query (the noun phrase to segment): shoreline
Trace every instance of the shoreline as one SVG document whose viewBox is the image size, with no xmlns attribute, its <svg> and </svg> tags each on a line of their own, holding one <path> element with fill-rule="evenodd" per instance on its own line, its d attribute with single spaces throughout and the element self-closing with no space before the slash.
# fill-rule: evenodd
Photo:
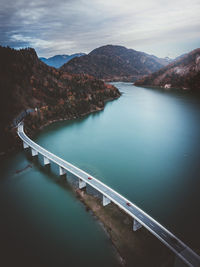
<svg viewBox="0 0 200 267">
<path fill-rule="evenodd" d="M 124 267 L 130 267 L 135 266 L 140 267 L 158 266 L 171 267 L 173 264 L 174 256 L 172 252 L 154 236 L 147 230 L 144 227 L 137 231 L 138 232 L 133 232 L 132 227 L 132 218 L 117 206 L 113 202 L 104 207 L 101 200 L 97 197 L 87 193 L 86 190 L 83 190 L 72 188 L 76 195 L 78 199 L 82 202 L 86 209 L 86 211 L 91 211 L 92 215 L 96 219 L 98 220 L 108 235 L 111 242 L 116 252 L 116 256 L 120 265 Z"/>
<path fill-rule="evenodd" d="M 37 134 L 46 127 L 54 123 L 62 121 L 69 121 L 76 120 L 86 117 L 88 115 L 104 110 L 104 106 L 103 108 L 100 108 L 96 110 L 92 111 L 82 114 L 81 115 L 77 117 L 75 116 L 71 118 L 67 118 L 55 119 L 50 120 L 44 124 L 40 126 L 36 133 Z M 107 100 L 110 101 L 112 100 Z M 113 100 L 115 100 L 114 98 Z"/>
<path fill-rule="evenodd" d="M 116 252 L 116 256 L 120 265 L 124 267 L 132 267 L 134 262 L 136 266 L 156 266 L 157 262 L 157 249 L 161 248 L 160 249 L 160 254 L 168 254 L 168 249 L 157 239 L 144 228 L 137 232 L 133 232 L 132 227 L 132 220 L 128 214 L 121 210 L 115 205 L 112 203 L 105 207 L 103 207 L 99 199 L 80 190 L 75 188 L 72 185 L 72 190 L 73 190 L 77 198 L 82 202 L 86 209 L 86 211 L 91 211 L 92 214 L 99 222 L 108 236 Z M 113 99 L 108 99 L 104 102 L 104 106 L 100 108 L 84 113 L 78 116 L 53 119 L 48 120 L 46 123 L 39 125 L 41 126 L 32 132 L 33 137 L 36 135 L 46 127 L 52 124 L 57 122 L 74 120 L 83 118 L 93 113 L 104 110 L 105 106 L 108 101 L 117 99 L 119 98 Z M 153 251 L 148 247 L 153 247 L 156 247 L 154 256 L 152 259 Z M 149 244 L 147 247 L 145 239 L 148 239 Z M 149 261 L 153 261 L 151 265 L 149 265 Z M 172 265 L 165 265 L 165 267 L 169 267 Z M 164 261 L 160 259 L 159 261 Z"/>
<path fill-rule="evenodd" d="M 34 137 L 42 130 L 46 127 L 54 123 L 62 121 L 69 121 L 81 119 L 91 114 L 99 112 L 104 110 L 106 104 L 111 101 L 117 100 L 121 95 L 120 96 L 113 98 L 109 98 L 105 100 L 104 101 L 104 106 L 100 108 L 101 107 L 96 107 L 96 109 L 92 110 L 89 111 L 78 115 L 79 116 L 71 116 L 62 118 L 50 119 L 46 122 L 43 124 L 42 122 L 41 125 L 38 127 L 40 128 L 34 129 L 36 130 L 31 129 L 31 137 Z M 24 124 L 25 128 L 25 133 L 26 131 L 26 124 Z M 26 121 L 26 118 L 25 119 Z"/>
<path fill-rule="evenodd" d="M 90 195 L 83 190 L 76 189 L 72 185 L 72 190 L 74 191 L 76 196 L 84 205 L 87 211 L 91 211 L 92 215 L 97 219 L 108 236 L 116 252 L 116 256 L 120 265 L 121 266 L 132 267 L 133 265 L 142 267 L 146 266 L 160 266 L 164 262 L 171 261 L 171 255 L 167 248 L 158 240 L 144 228 L 137 232 L 133 232 L 132 227 L 132 220 L 128 214 L 121 210 L 116 205 L 112 203 L 105 207 L 103 207 L 100 200 L 95 197 Z M 113 99 L 108 99 L 104 102 L 104 106 L 100 108 L 78 115 L 80 116 L 69 117 L 54 119 L 50 119 L 44 123 L 41 122 L 40 127 L 35 129 L 31 129 L 31 135 L 34 136 L 47 126 L 60 121 L 67 121 L 79 119 L 96 112 L 101 111 L 104 109 L 106 102 L 117 99 L 119 98 L 115 98 Z M 161 250 L 160 251 L 161 258 L 157 255 L 157 250 Z M 168 267 L 172 266 L 167 263 L 162 266 Z M 154 253 L 153 255 L 152 247 L 155 247 Z M 152 261 L 151 265 L 148 264 Z M 157 265 L 159 261 L 160 265 Z"/>
<path fill-rule="evenodd" d="M 27 129 L 26 124 L 26 116 L 24 119 L 25 123 L 24 124 L 25 128 L 25 132 L 29 132 L 28 133 L 30 137 L 34 137 L 42 130 L 53 123 L 61 121 L 70 121 L 80 119 L 85 117 L 91 114 L 104 110 L 106 103 L 112 101 L 116 100 L 121 96 L 121 92 L 120 95 L 115 97 L 111 98 L 110 97 L 104 100 L 104 105 L 101 107 L 97 107 L 96 105 L 96 109 L 93 109 L 87 112 L 80 114 L 79 114 L 76 116 L 67 116 L 63 118 L 52 118 L 47 120 L 46 122 L 42 121 L 40 123 L 39 127 L 34 129 L 32 128 Z M 15 141 L 15 145 L 9 146 L 8 146 L 7 150 L 4 151 L 0 151 L 0 158 L 1 160 L 5 160 L 8 157 L 20 151 L 21 151 L 22 147 L 21 148 L 21 143 L 16 132 L 17 126 L 11 128 L 10 133 L 12 133 L 13 137 Z M 38 118 L 38 115 L 35 116 Z"/>
</svg>

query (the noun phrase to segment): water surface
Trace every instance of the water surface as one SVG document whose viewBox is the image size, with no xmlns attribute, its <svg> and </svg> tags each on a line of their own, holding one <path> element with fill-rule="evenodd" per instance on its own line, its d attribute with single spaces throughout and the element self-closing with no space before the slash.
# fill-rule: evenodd
<svg viewBox="0 0 200 267">
<path fill-rule="evenodd" d="M 199 199 L 200 171 L 199 163 L 200 153 L 200 126 L 199 122 L 200 114 L 200 97 L 184 91 L 165 91 L 135 87 L 129 83 L 114 83 L 123 94 L 119 99 L 108 103 L 103 111 L 88 116 L 82 119 L 68 122 L 59 122 L 45 128 L 37 137 L 35 141 L 52 152 L 90 173 L 129 199 L 152 216 L 189 245 L 193 247 L 200 247 L 199 241 L 200 231 Z M 66 266 L 66 262 L 74 266 L 116 266 L 117 262 L 114 251 L 108 238 L 102 228 L 75 197 L 69 187 L 64 187 L 62 181 L 57 175 L 58 170 L 54 164 L 50 170 L 42 167 L 39 162 L 32 162 L 26 153 L 19 153 L 7 161 L 1 168 L 0 210 L 2 217 L 0 224 L 2 239 L 1 243 L 5 257 L 11 252 L 15 258 L 23 263 L 29 262 L 29 266 L 55 266 Z M 18 174 L 14 170 L 22 168 L 31 162 L 32 167 Z"/>
</svg>

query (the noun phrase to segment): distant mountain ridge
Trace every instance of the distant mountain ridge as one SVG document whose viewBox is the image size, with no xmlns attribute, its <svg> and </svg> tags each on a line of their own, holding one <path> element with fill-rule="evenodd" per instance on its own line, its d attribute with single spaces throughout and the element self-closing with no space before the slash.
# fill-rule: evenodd
<svg viewBox="0 0 200 267">
<path fill-rule="evenodd" d="M 135 85 L 148 86 L 157 86 L 167 88 L 171 88 L 192 89 L 196 89 L 200 90 L 200 48 L 197 48 L 189 53 L 181 56 L 170 64 L 156 72 L 145 77 L 135 82 Z"/>
<path fill-rule="evenodd" d="M 38 58 L 43 62 L 48 65 L 56 68 L 60 68 L 62 65 L 66 63 L 72 59 L 76 57 L 79 57 L 87 54 L 84 53 L 75 53 L 77 54 L 67 55 L 56 55 L 52 57 L 47 58 L 43 57 Z"/>
<path fill-rule="evenodd" d="M 88 54 L 81 57 L 72 59 L 61 67 L 61 70 L 66 71 L 70 73 L 74 73 L 79 74 L 83 73 L 91 75 L 99 79 L 102 79 L 106 81 L 134 81 L 143 76 L 151 73 L 156 71 L 169 63 L 170 59 L 161 59 L 155 56 L 151 55 L 131 49 L 127 49 L 126 47 L 114 45 L 107 45 L 95 49 Z"/>
</svg>

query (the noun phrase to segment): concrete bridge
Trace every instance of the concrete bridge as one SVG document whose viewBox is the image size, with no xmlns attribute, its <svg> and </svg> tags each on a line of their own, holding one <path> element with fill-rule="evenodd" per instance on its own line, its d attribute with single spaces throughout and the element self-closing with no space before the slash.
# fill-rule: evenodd
<svg viewBox="0 0 200 267">
<path fill-rule="evenodd" d="M 18 134 L 23 142 L 23 148 L 31 148 L 32 157 L 39 154 L 43 155 L 44 165 L 50 164 L 52 162 L 56 163 L 59 167 L 59 174 L 62 175 L 68 172 L 76 176 L 79 180 L 79 188 L 81 189 L 89 185 L 95 189 L 102 194 L 102 202 L 103 206 L 108 205 L 111 201 L 118 206 L 133 218 L 133 231 L 137 230 L 143 226 L 147 229 L 168 247 L 174 252 L 177 257 L 177 266 L 187 266 L 200 267 L 200 257 L 192 250 L 185 244 L 164 227 L 138 207 L 127 199 L 100 181 L 84 171 L 74 166 L 68 162 L 58 157 L 52 153 L 48 151 L 34 142 L 24 133 L 23 123 L 18 124 Z M 181 261 L 182 265 L 179 265 Z"/>
</svg>

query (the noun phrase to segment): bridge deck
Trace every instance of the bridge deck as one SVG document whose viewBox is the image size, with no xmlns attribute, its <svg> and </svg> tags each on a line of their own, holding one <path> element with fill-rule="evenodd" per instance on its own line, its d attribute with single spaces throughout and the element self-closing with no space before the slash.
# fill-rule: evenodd
<svg viewBox="0 0 200 267">
<path fill-rule="evenodd" d="M 84 181 L 91 186 L 100 192 L 136 220 L 153 234 L 167 246 L 179 257 L 189 266 L 200 267 L 200 257 L 195 253 L 187 246 L 180 240 L 160 224 L 155 220 L 143 211 L 133 203 L 100 181 L 89 174 L 58 157 L 52 153 L 43 148 L 31 140 L 24 132 L 22 123 L 18 125 L 18 134 L 21 139 L 30 147 L 37 151 L 44 156 L 53 162 L 57 164 L 63 168 L 67 171 L 73 174 Z M 130 202 L 130 206 L 126 205 Z M 93 178 L 89 180 L 88 177 Z"/>
</svg>

